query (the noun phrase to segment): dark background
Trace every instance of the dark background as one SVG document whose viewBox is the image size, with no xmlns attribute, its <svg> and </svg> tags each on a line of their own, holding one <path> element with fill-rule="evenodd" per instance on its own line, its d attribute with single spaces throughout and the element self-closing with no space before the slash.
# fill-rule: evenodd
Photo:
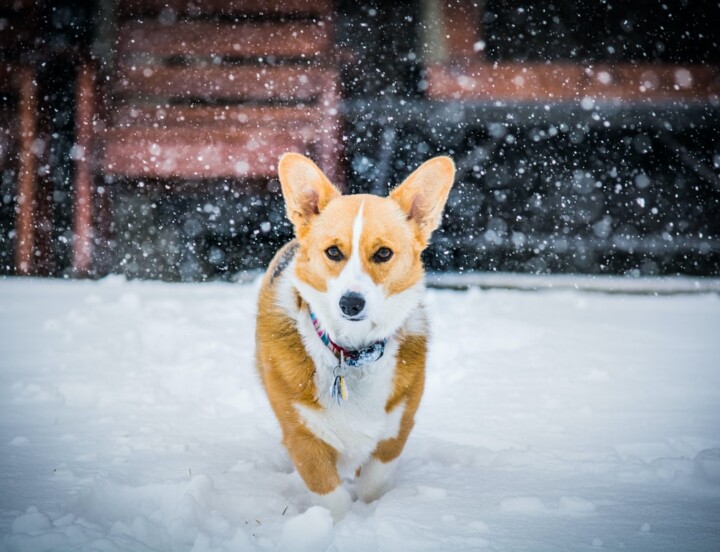
<svg viewBox="0 0 720 552">
<path fill-rule="evenodd" d="M 720 106 L 707 103 L 609 107 L 590 112 L 577 105 L 494 104 L 465 106 L 439 105 L 424 98 L 423 33 L 420 2 L 354 2 L 343 0 L 337 3 L 336 38 L 342 71 L 344 163 L 349 191 L 385 193 L 425 159 L 437 154 L 450 154 L 461 169 L 447 208 L 442 230 L 437 232 L 425 258 L 430 270 L 495 270 L 547 273 L 719 275 L 720 267 Z M 244 270 L 262 268 L 291 233 L 275 183 L 255 183 L 249 195 L 236 182 L 225 192 L 211 197 L 196 191 L 170 196 L 137 188 L 136 182 L 114 182 L 109 185 L 113 217 L 107 223 L 112 239 L 97 250 L 96 275 L 117 271 L 129 276 L 189 280 L 234 277 Z M 488 60 L 538 61 L 720 63 L 720 2 L 557 1 L 551 3 L 487 1 L 481 23 Z M 71 233 L 74 60 L 90 52 L 108 23 L 101 3 L 54 1 L 37 16 L 41 39 L 27 56 L 37 56 L 43 129 L 40 208 L 52 223 L 37 230 L 46 250 L 40 272 L 53 275 L 69 274 Z M 0 182 L 0 273 L 12 273 L 15 177 L 12 160 L 4 164 Z M 2 101 L 11 105 L 16 99 L 5 96 Z"/>
</svg>

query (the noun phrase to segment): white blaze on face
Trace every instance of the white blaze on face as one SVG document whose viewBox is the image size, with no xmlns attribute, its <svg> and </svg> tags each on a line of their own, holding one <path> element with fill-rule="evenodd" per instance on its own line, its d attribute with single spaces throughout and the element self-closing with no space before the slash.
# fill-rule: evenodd
<svg viewBox="0 0 720 552">
<path fill-rule="evenodd" d="M 363 219 L 365 203 L 362 202 L 353 222 L 350 257 L 342 271 L 338 277 L 328 282 L 328 295 L 335 333 L 338 340 L 348 345 L 359 346 L 363 345 L 374 325 L 374 318 L 381 314 L 381 304 L 384 299 L 384 290 L 373 282 L 371 278 L 364 270 L 361 248 L 361 242 L 364 224 Z M 351 292 L 359 294 L 365 299 L 365 306 L 358 320 L 349 320 L 344 316 L 340 307 L 340 300 L 344 294 Z"/>
<path fill-rule="evenodd" d="M 363 224 L 364 202 L 362 202 L 353 223 L 352 232 L 352 247 L 350 259 L 337 280 L 340 284 L 346 286 L 346 289 L 340 293 L 352 292 L 356 292 L 364 295 L 364 288 L 368 280 L 372 283 L 372 279 L 363 271 L 360 249 L 360 244 L 363 228 Z"/>
</svg>

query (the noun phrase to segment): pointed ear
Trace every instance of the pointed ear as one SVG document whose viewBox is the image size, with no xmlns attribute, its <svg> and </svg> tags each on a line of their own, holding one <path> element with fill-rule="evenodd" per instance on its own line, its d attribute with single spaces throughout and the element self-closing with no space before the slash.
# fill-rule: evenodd
<svg viewBox="0 0 720 552">
<path fill-rule="evenodd" d="M 295 153 L 286 153 L 280 158 L 278 170 L 283 195 L 285 200 L 288 217 L 295 227 L 296 235 L 303 231 L 313 218 L 321 212 L 330 200 L 341 195 L 339 191 L 328 179 L 314 162 L 305 156 Z"/>
<path fill-rule="evenodd" d="M 420 235 L 424 241 L 423 245 L 427 245 L 431 234 L 440 224 L 443 209 L 447 200 L 454 179 L 455 169 L 453 161 L 448 157 L 442 156 L 428 160 L 417 169 L 399 186 L 391 192 L 390 197 L 398 203 L 407 215 L 408 220 L 412 221 L 417 225 Z"/>
</svg>

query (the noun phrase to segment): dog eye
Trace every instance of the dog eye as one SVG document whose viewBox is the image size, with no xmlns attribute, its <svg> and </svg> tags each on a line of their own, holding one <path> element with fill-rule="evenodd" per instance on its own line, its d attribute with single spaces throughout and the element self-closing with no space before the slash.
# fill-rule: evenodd
<svg viewBox="0 0 720 552">
<path fill-rule="evenodd" d="M 393 255 L 393 251 L 386 247 L 381 247 L 376 252 L 373 257 L 373 261 L 377 263 L 383 263 L 389 261 Z"/>
<path fill-rule="evenodd" d="M 326 256 L 331 260 L 337 262 L 344 260 L 344 256 L 340 249 L 336 246 L 332 246 L 325 250 Z"/>
</svg>

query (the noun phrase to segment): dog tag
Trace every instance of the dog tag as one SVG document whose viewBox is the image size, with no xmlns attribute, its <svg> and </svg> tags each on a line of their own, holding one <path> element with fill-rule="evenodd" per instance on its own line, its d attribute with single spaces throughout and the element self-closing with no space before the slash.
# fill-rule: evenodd
<svg viewBox="0 0 720 552">
<path fill-rule="evenodd" d="M 332 397 L 336 399 L 339 404 L 343 400 L 347 400 L 348 395 L 344 377 L 341 375 L 336 375 L 333 382 L 332 391 Z"/>
<path fill-rule="evenodd" d="M 343 376 L 340 376 L 340 393 L 343 400 L 347 400 L 348 396 L 345 380 Z"/>
</svg>

